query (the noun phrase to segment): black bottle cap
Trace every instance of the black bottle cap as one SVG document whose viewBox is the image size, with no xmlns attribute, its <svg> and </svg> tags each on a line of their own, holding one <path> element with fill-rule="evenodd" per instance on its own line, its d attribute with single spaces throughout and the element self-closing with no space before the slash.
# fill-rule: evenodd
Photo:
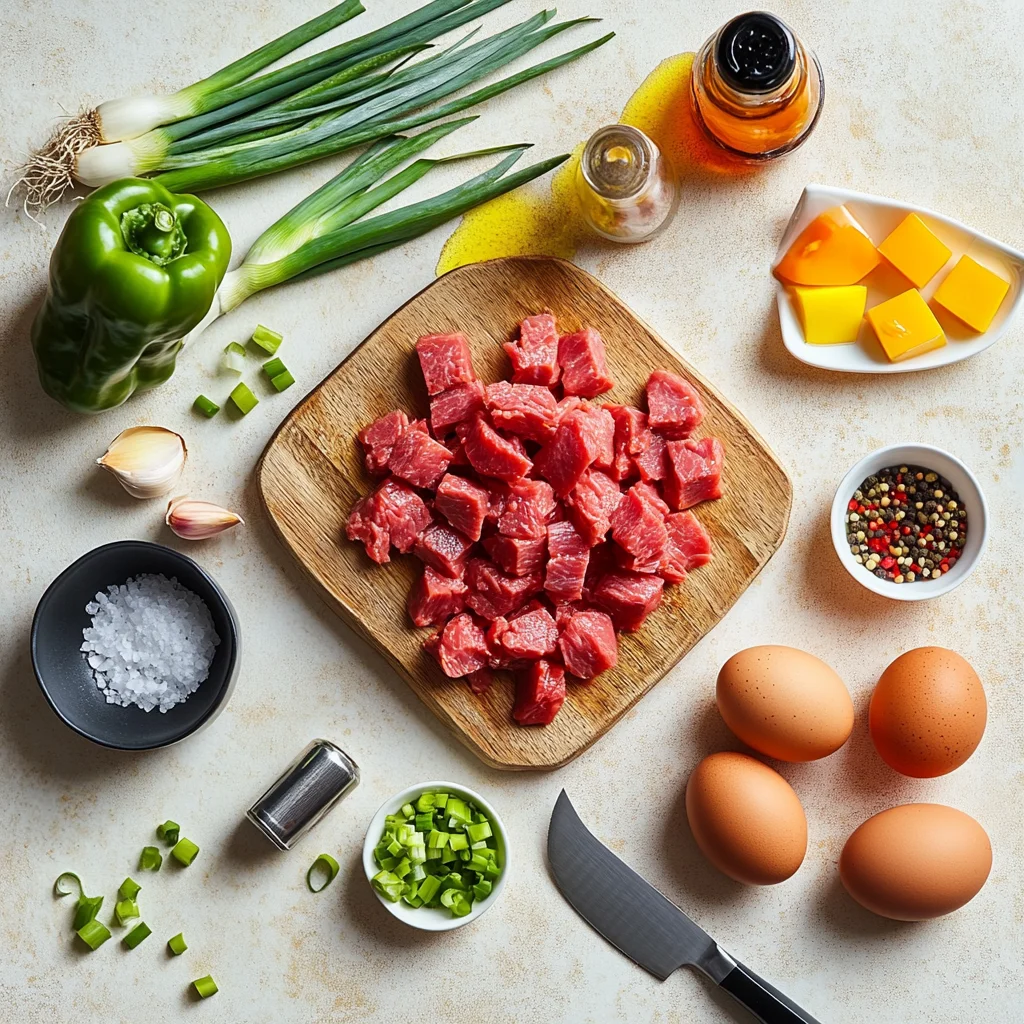
<svg viewBox="0 0 1024 1024">
<path fill-rule="evenodd" d="M 796 62 L 796 39 L 789 27 L 774 15 L 761 11 L 740 15 L 728 23 L 720 32 L 716 54 L 719 73 L 732 88 L 745 93 L 763 93 L 772 91 L 786 82 L 792 73 Z"/>
</svg>

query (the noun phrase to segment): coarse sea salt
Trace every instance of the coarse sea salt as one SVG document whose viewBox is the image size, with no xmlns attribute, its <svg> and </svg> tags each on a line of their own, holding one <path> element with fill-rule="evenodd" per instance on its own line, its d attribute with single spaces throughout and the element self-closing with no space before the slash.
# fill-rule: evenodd
<svg viewBox="0 0 1024 1024">
<path fill-rule="evenodd" d="M 186 700 L 207 677 L 219 640 L 211 615 L 202 599 L 172 578 L 156 574 L 142 574 L 121 585 L 112 585 L 85 606 L 93 624 L 83 630 L 84 641 L 80 647 L 107 702 L 126 707 L 133 704 L 148 712 L 158 707 L 161 713 Z"/>
</svg>

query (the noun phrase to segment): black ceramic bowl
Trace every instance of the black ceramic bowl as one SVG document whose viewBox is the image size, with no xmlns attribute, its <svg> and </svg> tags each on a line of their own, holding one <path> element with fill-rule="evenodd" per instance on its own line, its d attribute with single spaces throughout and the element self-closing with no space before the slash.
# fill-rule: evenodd
<svg viewBox="0 0 1024 1024">
<path fill-rule="evenodd" d="M 45 698 L 61 720 L 81 735 L 103 746 L 126 750 L 153 749 L 178 742 L 211 722 L 226 704 L 234 685 L 239 665 L 240 632 L 236 614 L 223 590 L 194 560 L 172 549 L 146 541 L 120 541 L 96 548 L 75 561 L 50 584 L 39 603 L 32 623 L 31 650 L 34 671 Z M 175 579 L 205 601 L 220 639 L 208 677 L 188 699 L 163 713 L 156 709 L 146 712 L 133 705 L 125 707 L 107 703 L 81 651 L 84 630 L 92 622 L 85 605 L 99 592 L 141 574 L 160 574 Z"/>
</svg>

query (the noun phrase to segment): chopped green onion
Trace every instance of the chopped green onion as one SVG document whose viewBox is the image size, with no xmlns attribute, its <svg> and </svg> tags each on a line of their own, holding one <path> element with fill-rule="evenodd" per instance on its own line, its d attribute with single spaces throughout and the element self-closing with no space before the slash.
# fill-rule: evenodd
<svg viewBox="0 0 1024 1024">
<path fill-rule="evenodd" d="M 64 872 L 56 878 L 53 888 L 54 893 L 58 898 L 73 894 L 73 890 L 65 888 L 65 880 L 71 879 L 77 888 L 80 899 L 84 894 L 84 889 L 81 881 L 78 875 L 72 872 Z"/>
<path fill-rule="evenodd" d="M 91 919 L 80 928 L 76 930 L 79 937 L 90 949 L 94 951 L 111 937 L 111 931 L 97 919 Z"/>
<path fill-rule="evenodd" d="M 166 841 L 170 846 L 178 842 L 180 830 L 180 825 L 170 819 L 157 826 L 156 832 L 159 839 Z"/>
<path fill-rule="evenodd" d="M 182 954 L 188 948 L 181 932 L 169 939 L 167 944 L 168 948 L 173 955 L 178 956 Z"/>
<path fill-rule="evenodd" d="M 231 391 L 230 398 L 242 415 L 246 415 L 260 403 L 258 399 L 248 386 L 244 383 L 240 383 Z"/>
<path fill-rule="evenodd" d="M 191 984 L 199 997 L 204 999 L 210 997 L 219 990 L 212 976 L 208 975 L 202 978 L 194 980 Z"/>
<path fill-rule="evenodd" d="M 96 918 L 102 906 L 104 900 L 103 896 L 90 897 L 86 896 L 79 876 L 72 872 L 63 872 L 54 882 L 54 892 L 56 896 L 61 897 L 73 894 L 72 890 L 65 887 L 66 880 L 71 880 L 78 890 L 78 896 L 75 913 L 72 924 L 72 929 L 77 932 Z"/>
<path fill-rule="evenodd" d="M 124 926 L 127 920 L 140 917 L 139 910 L 136 901 L 129 899 L 121 899 L 115 905 L 115 915 L 119 925 Z"/>
<path fill-rule="evenodd" d="M 415 809 L 411 803 L 407 803 L 402 806 L 401 811 L 405 818 L 414 817 L 415 813 Z M 419 808 L 422 810 L 423 808 Z"/>
<path fill-rule="evenodd" d="M 151 934 L 151 930 L 145 922 L 141 922 L 130 931 L 123 937 L 122 941 L 125 946 L 130 949 L 134 949 Z"/>
<path fill-rule="evenodd" d="M 477 824 L 469 825 L 465 831 L 470 841 L 477 842 L 484 840 L 492 836 L 490 824 L 486 820 Z"/>
<path fill-rule="evenodd" d="M 285 370 L 284 372 L 275 376 L 271 380 L 271 384 L 279 393 L 286 390 L 295 383 L 295 379 L 289 371 Z"/>
<path fill-rule="evenodd" d="M 171 856 L 175 858 L 181 865 L 186 867 L 191 865 L 200 849 L 195 843 L 186 838 L 181 837 L 171 851 Z"/>
<path fill-rule="evenodd" d="M 157 847 L 147 846 L 141 852 L 138 866 L 139 870 L 147 870 L 158 871 L 161 867 L 163 858 L 161 853 Z"/>
<path fill-rule="evenodd" d="M 469 841 L 466 835 L 459 833 L 452 833 L 449 838 L 449 846 L 453 851 L 468 850 Z"/>
<path fill-rule="evenodd" d="M 244 347 L 240 344 L 236 342 L 232 342 L 225 347 L 221 362 L 221 367 L 224 371 L 239 375 L 243 372 L 244 368 L 246 351 Z"/>
<path fill-rule="evenodd" d="M 138 894 L 141 890 L 141 886 L 130 877 L 126 877 L 119 887 L 118 893 L 122 900 L 135 900 Z"/>
<path fill-rule="evenodd" d="M 282 335 L 269 329 L 262 325 L 258 325 L 253 334 L 251 340 L 255 345 L 271 356 L 275 355 L 283 340 Z"/>
<path fill-rule="evenodd" d="M 262 365 L 262 369 L 268 378 L 272 379 L 282 373 L 286 372 L 287 368 L 283 362 L 279 357 L 275 357 Z"/>
<path fill-rule="evenodd" d="M 310 892 L 317 893 L 323 891 L 336 877 L 340 869 L 338 861 L 328 854 L 323 853 L 318 856 L 309 869 L 306 876 L 306 882 Z M 318 876 L 315 880 L 321 884 L 314 885 L 314 875 Z"/>
<path fill-rule="evenodd" d="M 207 418 L 212 418 L 220 411 L 220 406 L 205 396 L 201 394 L 194 400 L 193 408 L 198 412 Z"/>
</svg>

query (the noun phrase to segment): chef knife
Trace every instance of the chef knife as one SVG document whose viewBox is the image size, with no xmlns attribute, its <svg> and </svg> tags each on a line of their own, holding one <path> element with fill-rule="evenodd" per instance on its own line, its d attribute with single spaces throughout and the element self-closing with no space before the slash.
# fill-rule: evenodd
<svg viewBox="0 0 1024 1024">
<path fill-rule="evenodd" d="M 603 937 L 640 966 L 662 981 L 683 964 L 696 967 L 753 1013 L 762 1024 L 819 1024 L 813 1017 L 725 951 L 690 918 L 605 847 L 584 826 L 564 790 L 559 795 L 550 822 L 548 837 L 548 857 L 555 883 L 573 908 Z"/>
</svg>

